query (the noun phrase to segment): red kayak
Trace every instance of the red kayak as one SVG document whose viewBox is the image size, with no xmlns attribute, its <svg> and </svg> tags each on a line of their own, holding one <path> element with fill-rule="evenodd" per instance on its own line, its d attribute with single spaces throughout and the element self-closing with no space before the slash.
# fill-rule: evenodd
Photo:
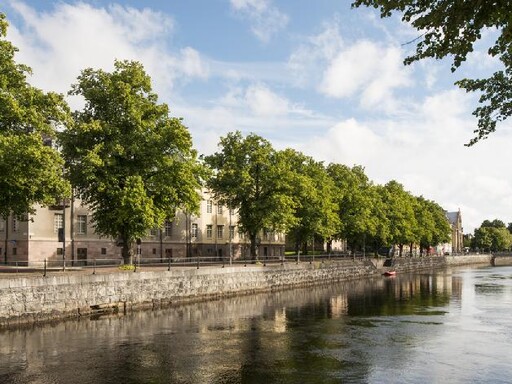
<svg viewBox="0 0 512 384">
<path fill-rule="evenodd" d="M 394 276 L 396 275 L 396 271 L 387 271 L 382 274 L 385 276 Z"/>
</svg>

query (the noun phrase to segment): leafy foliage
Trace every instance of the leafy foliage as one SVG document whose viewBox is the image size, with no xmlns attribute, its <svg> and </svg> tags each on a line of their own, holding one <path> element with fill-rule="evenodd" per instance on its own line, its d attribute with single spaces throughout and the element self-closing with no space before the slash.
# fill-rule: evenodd
<svg viewBox="0 0 512 384">
<path fill-rule="evenodd" d="M 329 176 L 333 179 L 336 189 L 335 195 L 337 202 L 338 213 L 340 220 L 337 233 L 337 237 L 347 239 L 350 247 L 353 248 L 357 245 L 362 245 L 361 242 L 366 236 L 373 237 L 377 235 L 379 227 L 379 218 L 383 216 L 374 210 L 380 206 L 377 201 L 379 197 L 368 178 L 364 172 L 364 168 L 357 166 L 350 168 L 347 166 L 339 164 L 330 164 L 328 167 Z"/>
<path fill-rule="evenodd" d="M 0 13 L 0 216 L 5 218 L 11 213 L 18 216 L 33 212 L 35 203 L 46 205 L 54 204 L 56 200 L 69 195 L 70 191 L 69 185 L 63 178 L 63 167 L 64 163 L 57 150 L 46 144 L 55 139 L 57 127 L 70 123 L 69 109 L 62 96 L 54 93 L 46 93 L 28 84 L 27 79 L 31 72 L 29 67 L 16 63 L 13 58 L 18 49 L 5 39 L 8 26 L 4 15 Z"/>
<path fill-rule="evenodd" d="M 296 251 L 302 243 L 305 254 L 307 251 L 306 245 L 308 240 L 312 239 L 316 236 L 320 238 L 329 240 L 335 234 L 339 224 L 339 218 L 337 210 L 335 187 L 333 180 L 328 174 L 323 164 L 314 160 L 314 159 L 292 149 L 286 149 L 281 154 L 288 166 L 293 178 L 292 186 L 294 199 L 296 203 L 296 207 L 294 215 L 297 219 L 297 223 L 290 228 L 288 234 L 296 244 Z"/>
<path fill-rule="evenodd" d="M 239 216 L 239 225 L 242 231 L 248 233 L 251 243 L 251 254 L 252 258 L 257 258 L 257 236 L 263 229 L 285 230 L 298 222 L 294 214 L 296 203 L 291 192 L 291 184 L 294 176 L 286 165 L 283 156 L 273 148 L 270 142 L 255 134 L 250 134 L 245 137 L 238 131 L 230 133 L 225 137 L 221 138 L 219 145 L 220 151 L 204 157 L 205 163 L 209 165 L 215 174 L 206 182 L 217 200 L 231 208 L 237 208 Z"/>
<path fill-rule="evenodd" d="M 481 249 L 487 251 L 489 250 L 493 252 L 509 250 L 512 244 L 512 236 L 508 230 L 504 227 L 485 227 L 480 227 L 475 230 L 472 244 L 473 248 Z"/>
<path fill-rule="evenodd" d="M 378 8 L 382 17 L 390 17 L 394 11 L 402 12 L 402 20 L 410 24 L 420 32 L 415 54 L 405 59 L 405 65 L 427 58 L 440 59 L 449 56 L 453 57 L 452 72 L 457 70 L 473 50 L 475 43 L 482 38 L 482 32 L 488 30 L 498 30 L 498 38 L 488 49 L 488 54 L 500 61 L 503 69 L 495 72 L 492 76 L 482 79 L 462 79 L 455 84 L 469 92 L 481 92 L 480 105 L 473 113 L 478 119 L 478 128 L 473 132 L 477 135 L 466 145 L 471 146 L 495 131 L 497 123 L 506 119 L 512 115 L 512 52 L 512 20 L 510 16 L 511 5 L 509 1 L 430 0 L 424 1 L 394 0 L 354 0 L 352 7 L 364 6 Z"/>
<path fill-rule="evenodd" d="M 400 257 L 402 254 L 402 249 L 403 245 L 413 242 L 419 242 L 415 229 L 418 224 L 415 216 L 413 198 L 409 192 L 405 191 L 402 185 L 393 179 L 385 185 L 382 191 L 383 195 L 382 197 L 387 210 L 387 216 L 389 220 L 390 240 L 391 244 L 398 244 L 400 249 Z"/>
<path fill-rule="evenodd" d="M 415 198 L 415 210 L 417 226 L 416 227 L 416 239 L 420 246 L 421 250 L 427 249 L 431 246 L 448 242 L 450 238 L 451 227 L 444 210 L 436 203 L 420 196 Z"/>
<path fill-rule="evenodd" d="M 86 102 L 84 109 L 75 113 L 76 125 L 62 133 L 63 152 L 68 164 L 72 184 L 80 198 L 92 207 L 96 233 L 121 239 L 123 244 L 123 257 L 126 263 L 130 261 L 131 245 L 136 238 L 144 236 L 150 228 L 161 227 L 166 219 L 173 218 L 177 209 L 196 212 L 199 202 L 200 179 L 204 174 L 204 170 L 197 161 L 190 134 L 179 118 L 170 118 L 167 104 L 157 104 L 157 95 L 152 92 L 150 79 L 139 62 L 115 61 L 115 71 L 109 73 L 101 70 L 85 69 L 70 93 L 83 96 Z"/>
</svg>

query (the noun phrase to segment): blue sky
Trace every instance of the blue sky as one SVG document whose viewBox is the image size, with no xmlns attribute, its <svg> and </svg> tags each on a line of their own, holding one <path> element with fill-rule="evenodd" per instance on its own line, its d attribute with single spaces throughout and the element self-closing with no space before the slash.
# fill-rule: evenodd
<svg viewBox="0 0 512 384">
<path fill-rule="evenodd" d="M 112 70 L 115 58 L 141 61 L 153 80 L 153 86 L 161 101 L 169 104 L 173 115 L 182 117 L 190 130 L 199 153 L 209 154 L 215 151 L 220 137 L 231 131 L 253 132 L 267 138 L 278 149 L 292 147 L 322 161 L 364 166 L 368 175 L 374 182 L 383 184 L 394 178 L 413 193 L 436 201 L 449 211 L 461 209 L 465 231 L 470 232 L 484 220 L 498 218 L 508 223 L 512 220 L 512 176 L 509 171 L 511 134 L 510 123 L 506 122 L 487 140 L 471 148 L 464 148 L 477 124 L 471 114 L 478 99 L 457 89 L 452 83 L 463 76 L 484 77 L 497 68 L 497 63 L 485 54 L 485 41 L 493 41 L 493 31 L 484 32 L 484 41 L 455 75 L 450 72 L 450 60 L 430 60 L 405 67 L 401 61 L 416 48 L 408 42 L 418 37 L 418 33 L 395 17 L 382 21 L 373 9 L 351 9 L 348 0 L 258 0 L 66 1 L 4 0 L 0 6 L 11 24 L 7 37 L 20 49 L 16 60 L 32 67 L 31 84 L 44 89 L 66 93 L 82 69 L 89 67 Z M 81 108 L 81 99 L 67 97 L 72 108 Z"/>
</svg>

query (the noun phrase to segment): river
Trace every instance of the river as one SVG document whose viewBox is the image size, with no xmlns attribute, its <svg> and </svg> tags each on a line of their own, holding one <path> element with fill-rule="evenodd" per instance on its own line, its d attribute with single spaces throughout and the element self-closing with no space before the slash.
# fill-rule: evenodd
<svg viewBox="0 0 512 384">
<path fill-rule="evenodd" d="M 400 274 L 394 277 L 380 277 L 266 294 L 238 297 L 159 310 L 130 313 L 125 315 L 66 321 L 53 324 L 0 332 L 0 384 L 141 383 L 381 383 L 510 383 L 512 376 L 512 267 L 469 267 L 428 273 Z"/>
</svg>

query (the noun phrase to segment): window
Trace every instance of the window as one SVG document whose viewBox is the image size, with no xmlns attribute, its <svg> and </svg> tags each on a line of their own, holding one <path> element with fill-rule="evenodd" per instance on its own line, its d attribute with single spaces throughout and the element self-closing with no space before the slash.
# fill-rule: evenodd
<svg viewBox="0 0 512 384">
<path fill-rule="evenodd" d="M 85 215 L 78 215 L 77 218 L 77 234 L 81 235 L 85 235 L 87 232 L 87 216 Z"/>
<path fill-rule="evenodd" d="M 207 200 L 207 213 L 212 213 L 212 200 Z"/>
<path fill-rule="evenodd" d="M 165 236 L 172 236 L 172 222 L 171 222 L 167 220 L 165 222 L 165 229 L 164 227 L 165 232 Z"/>
<path fill-rule="evenodd" d="M 77 260 L 82 261 L 86 261 L 87 259 L 87 248 L 77 248 Z"/>
<path fill-rule="evenodd" d="M 233 240 L 235 235 L 235 226 L 230 226 L 229 229 L 229 235 L 231 240 Z"/>
<path fill-rule="evenodd" d="M 158 229 L 156 228 L 154 228 L 150 230 L 150 236 L 157 236 L 158 234 Z"/>
<path fill-rule="evenodd" d="M 12 255 L 15 256 L 17 255 L 17 248 L 15 247 L 13 248 L 12 249 Z"/>
<path fill-rule="evenodd" d="M 58 233 L 59 228 L 63 228 L 63 214 L 59 213 L 55 213 L 54 216 L 54 233 Z"/>
<path fill-rule="evenodd" d="M 56 253 L 58 255 L 63 255 L 63 248 L 57 248 Z"/>
<path fill-rule="evenodd" d="M 240 240 L 244 240 L 245 238 L 245 234 L 241 228 L 239 228 L 239 233 L 238 233 Z"/>
<path fill-rule="evenodd" d="M 217 225 L 217 238 L 221 239 L 223 238 L 224 230 L 224 225 Z"/>
<path fill-rule="evenodd" d="M 5 230 L 5 220 L 1 220 L 0 218 L 0 232 L 4 232 Z"/>
<path fill-rule="evenodd" d="M 230 208 L 229 210 L 229 214 L 232 215 L 234 215 L 234 209 Z"/>
<path fill-rule="evenodd" d="M 219 204 L 217 207 L 217 214 L 223 214 L 223 209 L 222 205 Z"/>
<path fill-rule="evenodd" d="M 213 226 L 211 225 L 207 225 L 206 228 L 206 237 L 210 239 L 212 238 L 212 230 Z"/>
<path fill-rule="evenodd" d="M 191 233 L 191 237 L 193 238 L 197 238 L 198 236 L 198 224 L 194 223 L 192 224 Z"/>
<path fill-rule="evenodd" d="M 101 248 L 101 255 L 106 255 L 107 253 L 107 252 L 106 248 Z"/>
</svg>

